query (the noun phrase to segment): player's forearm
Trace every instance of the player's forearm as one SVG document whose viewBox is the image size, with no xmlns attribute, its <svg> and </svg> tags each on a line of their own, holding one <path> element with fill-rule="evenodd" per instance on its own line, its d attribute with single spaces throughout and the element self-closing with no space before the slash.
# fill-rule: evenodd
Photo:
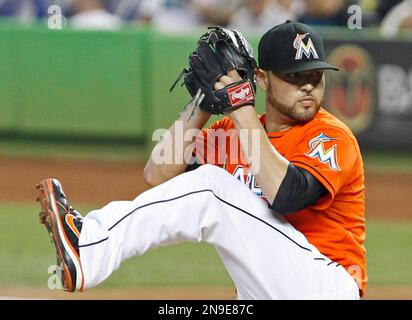
<svg viewBox="0 0 412 320">
<path fill-rule="evenodd" d="M 154 148 L 146 165 L 144 171 L 144 177 L 147 183 L 154 187 L 184 172 L 192 155 L 192 144 L 195 138 L 195 134 L 190 134 L 189 130 L 196 129 L 202 129 L 210 117 L 210 114 L 203 112 L 198 106 L 194 109 L 189 106 L 183 110 L 180 116 L 168 130 Z M 189 135 L 191 139 L 187 139 Z"/>
<path fill-rule="evenodd" d="M 254 106 L 246 106 L 234 111 L 229 115 L 233 121 L 238 131 L 242 131 L 247 134 L 240 134 L 240 142 L 243 151 L 248 150 L 246 156 L 253 175 L 255 176 L 260 187 L 265 194 L 268 201 L 272 203 L 286 174 L 289 162 L 274 148 L 267 137 L 266 132 L 263 127 L 258 118 Z M 255 148 L 258 141 L 259 148 Z"/>
</svg>

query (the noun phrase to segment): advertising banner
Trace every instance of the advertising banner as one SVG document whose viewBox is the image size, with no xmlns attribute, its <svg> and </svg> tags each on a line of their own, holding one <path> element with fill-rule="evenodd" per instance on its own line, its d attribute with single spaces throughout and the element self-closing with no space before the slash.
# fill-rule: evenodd
<svg viewBox="0 0 412 320">
<path fill-rule="evenodd" d="M 388 150 L 412 150 L 412 42 L 402 41 L 357 40 L 349 41 L 326 39 L 325 44 L 329 62 L 339 67 L 341 72 L 330 72 L 327 76 L 326 107 L 330 112 L 336 115 L 350 127 L 357 136 L 361 147 L 370 148 L 378 148 Z"/>
</svg>

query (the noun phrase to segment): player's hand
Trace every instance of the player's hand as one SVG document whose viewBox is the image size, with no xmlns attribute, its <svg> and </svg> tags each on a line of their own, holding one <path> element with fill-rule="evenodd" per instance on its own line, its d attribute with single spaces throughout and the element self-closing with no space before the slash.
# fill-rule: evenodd
<svg viewBox="0 0 412 320">
<path fill-rule="evenodd" d="M 227 75 L 224 75 L 218 79 L 220 80 L 214 84 L 214 90 L 218 90 L 222 89 L 227 86 L 234 83 L 242 80 L 242 79 L 236 69 L 233 69 L 228 71 Z"/>
</svg>

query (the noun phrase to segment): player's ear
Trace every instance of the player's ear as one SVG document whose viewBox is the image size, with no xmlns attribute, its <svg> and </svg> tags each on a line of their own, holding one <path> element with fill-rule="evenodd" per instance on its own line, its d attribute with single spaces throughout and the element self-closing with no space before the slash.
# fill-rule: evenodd
<svg viewBox="0 0 412 320">
<path fill-rule="evenodd" d="M 257 70 L 256 68 L 256 81 L 259 86 L 262 90 L 266 92 L 268 88 L 269 79 L 269 75 L 267 71 L 263 70 L 258 68 Z"/>
</svg>

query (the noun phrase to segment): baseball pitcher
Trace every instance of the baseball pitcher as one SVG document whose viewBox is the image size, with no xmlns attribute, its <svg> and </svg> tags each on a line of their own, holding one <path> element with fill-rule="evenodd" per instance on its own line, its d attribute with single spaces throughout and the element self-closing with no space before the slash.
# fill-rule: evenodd
<svg viewBox="0 0 412 320">
<path fill-rule="evenodd" d="M 209 243 L 215 247 L 234 283 L 239 299 L 357 299 L 364 294 L 366 282 L 364 196 L 364 173 L 362 159 L 356 139 L 348 127 L 323 108 L 326 69 L 339 70 L 326 62 L 322 40 L 316 31 L 304 24 L 288 21 L 267 31 L 260 39 L 256 64 L 251 47 L 239 32 L 214 26 L 199 39 L 195 51 L 190 54 L 188 66 L 182 71 L 183 81 L 193 99 L 169 129 L 168 135 L 155 146 L 145 168 L 145 180 L 154 187 L 130 201 L 115 201 L 83 217 L 71 207 L 58 180 L 49 178 L 40 182 L 41 221 L 47 228 L 55 245 L 63 286 L 69 291 L 83 290 L 101 284 L 125 260 L 156 247 L 188 241 Z M 254 108 L 256 85 L 265 92 L 265 115 L 258 115 Z M 170 145 L 174 146 L 174 162 L 158 162 L 158 155 Z M 225 114 L 223 118 L 209 127 L 203 128 L 213 114 Z M 194 139 L 182 139 L 194 129 L 200 132 Z"/>
</svg>

